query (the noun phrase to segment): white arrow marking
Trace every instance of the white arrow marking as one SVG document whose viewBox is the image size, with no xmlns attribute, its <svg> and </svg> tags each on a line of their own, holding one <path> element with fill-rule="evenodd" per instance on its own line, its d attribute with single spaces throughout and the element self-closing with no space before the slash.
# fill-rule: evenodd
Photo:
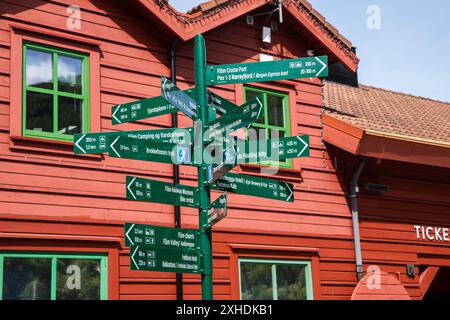
<svg viewBox="0 0 450 320">
<path fill-rule="evenodd" d="M 167 82 L 168 79 L 164 77 L 163 79 L 165 80 L 163 80 L 162 89 L 163 96 L 164 98 L 168 95 L 166 95 L 165 86 Z"/>
<path fill-rule="evenodd" d="M 290 197 L 291 198 L 293 194 L 293 192 L 289 186 L 289 184 L 286 184 L 287 187 L 290 191 L 291 192 L 289 196 L 286 201 L 289 201 Z"/>
<path fill-rule="evenodd" d="M 260 97 L 256 97 L 257 102 L 259 103 L 260 107 L 258 111 L 258 113 L 256 119 L 259 119 L 261 111 L 262 111 L 263 107 L 263 105 L 259 98 Z M 246 127 L 248 128 L 253 124 L 251 123 Z"/>
<path fill-rule="evenodd" d="M 133 178 L 131 182 L 127 185 L 127 188 L 135 200 L 137 200 L 136 196 L 135 196 L 130 188 L 130 187 L 135 180 L 137 178 Z"/>
<path fill-rule="evenodd" d="M 134 245 L 134 243 L 130 237 L 129 236 L 129 232 L 134 228 L 135 224 L 132 224 L 131 228 L 130 228 L 126 234 L 126 236 L 130 241 L 131 245 Z"/>
<path fill-rule="evenodd" d="M 316 75 L 316 77 L 320 75 L 327 66 L 328 65 L 324 63 L 317 57 L 315 57 L 316 60 L 321 64 L 322 64 L 323 67 L 322 68 Z"/>
<path fill-rule="evenodd" d="M 139 270 L 139 267 L 134 259 L 134 255 L 135 255 L 139 248 L 139 246 L 136 246 L 136 248 L 131 257 L 131 259 L 135 265 L 138 270 Z"/>
<path fill-rule="evenodd" d="M 300 157 L 301 156 L 308 146 L 308 144 L 302 140 L 298 135 L 297 138 L 297 139 L 303 143 L 304 145 L 304 147 L 303 148 L 297 156 L 298 157 Z"/>
<path fill-rule="evenodd" d="M 86 134 L 84 134 L 76 141 L 75 146 L 77 146 L 83 153 L 87 153 L 86 152 L 78 143 L 84 138 Z"/>
<path fill-rule="evenodd" d="M 115 111 L 112 115 L 113 118 L 117 120 L 116 121 L 119 123 L 122 123 L 115 115 L 118 110 L 120 109 L 121 105 L 118 105 L 118 106 Z"/>
<path fill-rule="evenodd" d="M 120 137 L 117 137 L 114 141 L 110 146 L 111 148 L 116 154 L 120 159 L 121 157 L 119 153 L 118 153 L 114 147 L 115 143 L 119 140 Z"/>
</svg>

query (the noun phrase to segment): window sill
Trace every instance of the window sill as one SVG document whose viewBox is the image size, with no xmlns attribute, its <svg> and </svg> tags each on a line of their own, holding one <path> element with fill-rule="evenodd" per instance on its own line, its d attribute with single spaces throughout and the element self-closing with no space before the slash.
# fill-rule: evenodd
<svg viewBox="0 0 450 320">
<path fill-rule="evenodd" d="M 238 166 L 239 173 L 253 175 L 257 175 L 261 177 L 272 179 L 284 179 L 293 180 L 299 182 L 303 182 L 302 174 L 302 170 L 300 169 L 285 168 L 279 167 L 277 173 L 273 174 L 265 174 L 260 171 L 265 169 L 272 170 L 271 167 L 261 165 L 247 164 L 242 164 Z"/>
<path fill-rule="evenodd" d="M 73 148 L 74 143 L 70 141 L 53 140 L 41 138 L 18 136 L 10 136 L 10 149 L 15 150 L 19 150 L 34 151 L 42 153 L 56 154 L 70 156 L 87 158 L 96 159 L 103 159 L 103 154 L 87 154 L 83 155 L 75 154 L 74 155 Z"/>
</svg>

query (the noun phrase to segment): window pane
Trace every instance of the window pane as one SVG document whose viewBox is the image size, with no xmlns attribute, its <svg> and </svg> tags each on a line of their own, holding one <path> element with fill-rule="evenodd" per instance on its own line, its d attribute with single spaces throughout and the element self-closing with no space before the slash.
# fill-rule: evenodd
<svg viewBox="0 0 450 320">
<path fill-rule="evenodd" d="M 247 136 L 248 140 L 266 140 L 266 129 L 257 127 L 250 127 L 247 131 Z"/>
<path fill-rule="evenodd" d="M 278 300 L 306 300 L 307 297 L 306 292 L 306 276 L 305 274 L 306 270 L 305 266 L 297 265 L 288 265 L 280 264 L 276 267 L 278 294 Z"/>
<path fill-rule="evenodd" d="M 281 97 L 268 94 L 267 97 L 268 118 L 269 125 L 281 127 L 285 126 L 284 122 L 283 103 L 283 98 Z"/>
<path fill-rule="evenodd" d="M 49 300 L 51 297 L 50 293 L 51 287 L 51 259 L 18 258 L 14 258 L 4 257 L 4 264 L 3 287 L 3 299 L 8 300 Z"/>
<path fill-rule="evenodd" d="M 77 58 L 67 57 L 68 56 L 58 55 L 58 90 L 77 94 L 82 94 L 82 60 Z"/>
<path fill-rule="evenodd" d="M 269 139 L 277 139 L 284 138 L 285 136 L 285 132 L 283 131 L 271 129 L 268 131 L 270 132 L 269 135 Z"/>
<path fill-rule="evenodd" d="M 100 300 L 100 260 L 76 259 L 57 259 L 57 287 L 56 300 Z"/>
<path fill-rule="evenodd" d="M 248 101 L 255 98 L 262 95 L 261 94 L 261 93 L 256 92 L 247 90 L 245 92 L 246 97 L 246 101 Z M 256 123 L 259 123 L 264 124 L 264 112 L 263 114 L 260 118 Z"/>
<path fill-rule="evenodd" d="M 27 92 L 26 128 L 30 130 L 42 131 L 49 132 L 53 132 L 53 96 L 51 95 L 44 94 L 32 92 Z"/>
<path fill-rule="evenodd" d="M 39 51 L 32 49 L 26 49 L 26 82 L 28 86 L 31 86 L 48 89 L 53 89 L 53 73 L 52 58 L 52 54 L 50 53 Z"/>
<path fill-rule="evenodd" d="M 241 300 L 273 300 L 272 282 L 271 269 L 271 264 L 241 262 L 240 266 L 241 278 Z"/>
<path fill-rule="evenodd" d="M 67 134 L 82 133 L 82 100 L 73 98 L 59 97 L 58 100 L 58 132 L 62 134 Z"/>
</svg>

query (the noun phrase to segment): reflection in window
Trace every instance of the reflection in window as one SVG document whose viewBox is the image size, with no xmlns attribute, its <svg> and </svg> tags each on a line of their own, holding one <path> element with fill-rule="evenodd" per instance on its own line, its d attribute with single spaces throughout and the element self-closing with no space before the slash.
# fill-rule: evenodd
<svg viewBox="0 0 450 320">
<path fill-rule="evenodd" d="M 51 259 L 12 258 L 4 257 L 3 276 L 3 300 L 49 300 L 51 291 Z"/>
<path fill-rule="evenodd" d="M 47 94 L 31 92 L 27 92 L 27 104 L 28 106 L 26 112 L 26 128 L 30 130 L 48 132 L 53 132 L 53 98 L 51 95 Z"/>
<path fill-rule="evenodd" d="M 58 55 L 58 83 L 59 91 L 81 94 L 82 92 L 82 60 L 77 58 L 67 57 L 68 56 Z"/>
<path fill-rule="evenodd" d="M 240 291 L 242 300 L 301 300 L 312 299 L 311 278 L 310 267 L 308 262 L 289 261 L 276 261 L 252 259 L 239 259 L 240 277 Z"/>
<path fill-rule="evenodd" d="M 0 281 L 0 300 L 98 300 L 107 298 L 106 285 L 107 278 L 106 269 L 106 256 L 87 256 L 83 255 L 75 256 L 70 256 L 50 254 L 4 254 L 0 253 L 0 274 L 4 273 Z"/>
<path fill-rule="evenodd" d="M 52 89 L 53 87 L 53 74 L 52 57 L 51 53 L 45 52 L 40 51 L 32 49 L 28 49 L 26 56 L 26 85 L 39 88 Z"/>
<path fill-rule="evenodd" d="M 100 262 L 96 260 L 66 259 L 57 259 L 57 289 L 56 300 L 96 300 L 100 299 Z"/>
</svg>

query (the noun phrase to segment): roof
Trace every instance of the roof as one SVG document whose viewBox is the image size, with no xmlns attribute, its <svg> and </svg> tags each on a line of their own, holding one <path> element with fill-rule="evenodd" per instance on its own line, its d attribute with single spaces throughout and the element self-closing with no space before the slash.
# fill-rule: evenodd
<svg viewBox="0 0 450 320">
<path fill-rule="evenodd" d="M 204 33 L 221 25 L 261 7 L 271 3 L 276 5 L 278 1 L 274 0 L 214 0 L 202 3 L 197 6 L 185 14 L 179 12 L 170 5 L 167 0 L 133 0 L 148 10 L 151 14 L 155 16 L 170 30 L 175 33 L 178 37 L 184 41 L 190 40 L 197 34 Z M 319 41 L 329 51 L 348 68 L 353 71 L 357 70 L 359 59 L 353 51 L 351 42 L 342 35 L 321 15 L 312 6 L 307 0 L 283 0 L 283 8 Z"/>
<path fill-rule="evenodd" d="M 322 117 L 324 128 L 324 140 L 340 148 L 356 155 L 362 155 L 371 157 L 444 167 L 450 168 L 450 103 L 443 102 L 425 98 L 364 85 L 356 87 L 325 81 L 324 86 L 324 105 L 325 111 Z"/>
<path fill-rule="evenodd" d="M 324 86 L 324 95 L 325 105 L 328 113 L 335 117 L 364 130 L 376 131 L 396 135 L 440 143 L 450 143 L 450 103 L 443 102 L 411 95 L 363 85 L 358 88 L 331 82 L 326 82 Z"/>
</svg>

